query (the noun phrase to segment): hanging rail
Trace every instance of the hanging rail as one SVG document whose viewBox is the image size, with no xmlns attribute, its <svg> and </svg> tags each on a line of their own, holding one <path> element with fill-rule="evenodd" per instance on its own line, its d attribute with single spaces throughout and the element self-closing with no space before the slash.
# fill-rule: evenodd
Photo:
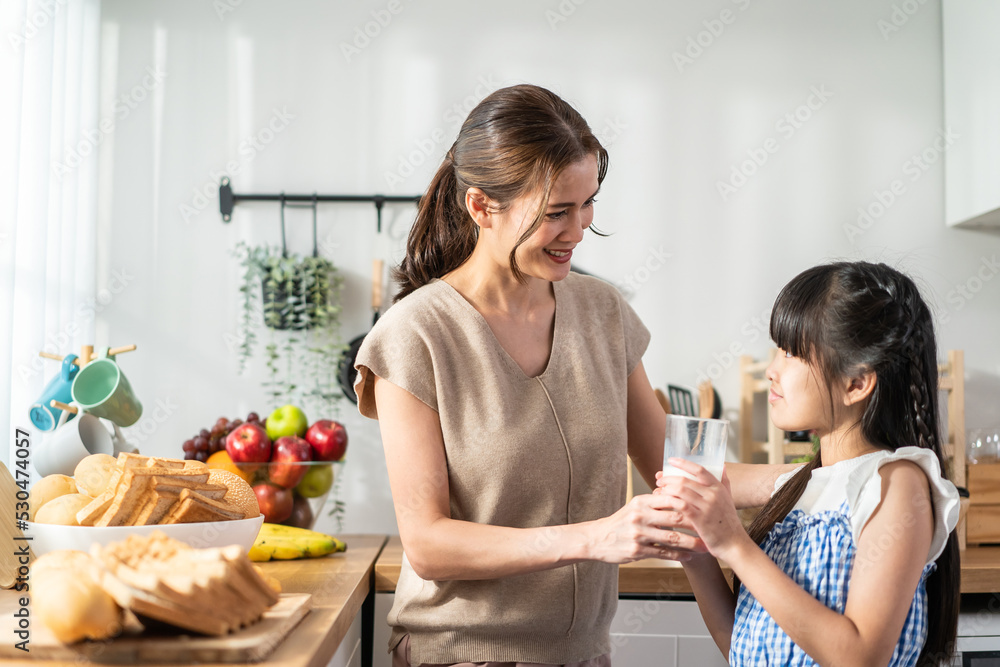
<svg viewBox="0 0 1000 667">
<path fill-rule="evenodd" d="M 310 194 L 306 195 L 284 194 L 238 194 L 233 192 L 229 177 L 223 177 L 220 183 L 219 192 L 220 211 L 224 222 L 228 223 L 231 219 L 234 206 L 241 201 L 255 201 L 302 202 L 310 204 L 318 202 L 333 202 L 374 203 L 378 213 L 378 231 L 381 232 L 381 213 L 384 203 L 418 203 L 421 196 L 391 195 L 328 195 Z"/>
</svg>

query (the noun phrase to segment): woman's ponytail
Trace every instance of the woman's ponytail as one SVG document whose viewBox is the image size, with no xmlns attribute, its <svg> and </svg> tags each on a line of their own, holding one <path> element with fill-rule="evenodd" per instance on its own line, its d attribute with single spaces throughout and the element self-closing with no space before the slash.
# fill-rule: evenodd
<svg viewBox="0 0 1000 667">
<path fill-rule="evenodd" d="M 477 235 L 477 226 L 459 202 L 458 184 L 452 159 L 453 152 L 449 151 L 430 184 L 427 193 L 420 199 L 417 215 L 408 237 L 406 256 L 394 272 L 394 277 L 400 288 L 393 301 L 401 299 L 416 289 L 453 270 L 463 263 L 471 254 L 475 246 Z"/>
</svg>

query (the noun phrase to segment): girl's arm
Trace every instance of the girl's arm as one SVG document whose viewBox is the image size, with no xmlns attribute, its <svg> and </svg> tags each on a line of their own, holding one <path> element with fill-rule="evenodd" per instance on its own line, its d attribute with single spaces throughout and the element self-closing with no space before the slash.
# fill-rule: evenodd
<svg viewBox="0 0 1000 667">
<path fill-rule="evenodd" d="M 409 562 L 418 576 L 426 580 L 487 579 L 539 571 L 588 560 L 621 563 L 647 558 L 683 558 L 686 554 L 661 547 L 666 544 L 688 549 L 696 544 L 696 538 L 659 528 L 670 523 L 673 513 L 665 511 L 670 501 L 650 494 L 638 496 L 613 515 L 599 520 L 566 525 L 521 529 L 455 520 L 450 517 L 449 486 L 444 446 L 438 413 L 405 390 L 376 376 L 374 388 L 388 472 L 401 540 Z M 625 465 L 624 461 L 608 461 L 608 465 Z"/>
<path fill-rule="evenodd" d="M 737 599 L 716 558 L 710 554 L 698 554 L 683 563 L 685 573 L 690 583 L 704 621 L 720 651 L 728 659 L 735 614 Z"/>
<path fill-rule="evenodd" d="M 934 529 L 927 477 L 917 465 L 901 460 L 881 467 L 882 501 L 860 535 L 844 614 L 826 607 L 782 572 L 744 531 L 735 512 L 729 492 L 701 467 L 680 460 L 676 465 L 696 475 L 697 482 L 675 477 L 667 480 L 666 493 L 673 497 L 674 507 L 694 524 L 711 553 L 727 562 L 768 613 L 801 649 L 822 665 L 885 665 L 891 658 L 922 573 Z"/>
<path fill-rule="evenodd" d="M 769 501 L 774 489 L 775 482 L 780 475 L 797 469 L 802 464 L 753 464 L 725 462 L 725 471 L 730 481 L 732 498 L 737 509 L 751 508 L 763 506 Z M 661 487 L 666 483 L 659 471 L 656 475 L 656 486 Z"/>
</svg>

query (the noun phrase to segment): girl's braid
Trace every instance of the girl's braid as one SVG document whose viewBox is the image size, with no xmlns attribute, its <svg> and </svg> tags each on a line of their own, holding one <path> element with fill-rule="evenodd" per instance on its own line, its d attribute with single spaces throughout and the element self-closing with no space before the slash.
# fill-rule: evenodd
<svg viewBox="0 0 1000 667">
<path fill-rule="evenodd" d="M 934 420 L 930 413 L 933 408 L 927 380 L 931 372 L 936 375 L 937 369 L 926 369 L 927 356 L 924 321 L 930 317 L 921 303 L 915 303 L 913 298 L 906 298 L 907 311 L 911 321 L 903 341 L 903 351 L 910 370 L 910 393 L 913 404 L 914 422 L 914 436 L 918 447 L 933 449 L 936 444 L 937 436 L 930 427 Z"/>
</svg>

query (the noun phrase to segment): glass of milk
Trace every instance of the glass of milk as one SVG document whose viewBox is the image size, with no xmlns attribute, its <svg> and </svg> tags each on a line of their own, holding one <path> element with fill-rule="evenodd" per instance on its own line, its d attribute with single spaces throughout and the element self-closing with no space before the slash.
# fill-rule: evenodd
<svg viewBox="0 0 1000 667">
<path fill-rule="evenodd" d="M 667 415 L 667 421 L 664 451 L 664 475 L 678 475 L 693 478 L 690 474 L 667 463 L 670 457 L 682 458 L 701 465 L 718 480 L 721 480 L 727 449 L 728 420 L 706 419 L 676 415 Z"/>
</svg>

